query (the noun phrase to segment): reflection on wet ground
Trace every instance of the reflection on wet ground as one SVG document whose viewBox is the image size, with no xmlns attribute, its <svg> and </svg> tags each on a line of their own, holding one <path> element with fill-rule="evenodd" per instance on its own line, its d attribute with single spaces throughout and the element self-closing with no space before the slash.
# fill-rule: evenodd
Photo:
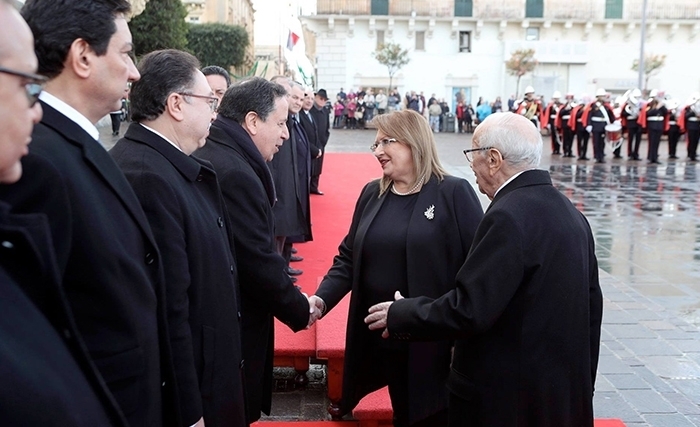
<svg viewBox="0 0 700 427">
<path fill-rule="evenodd" d="M 600 165 L 576 163 L 566 164 L 553 158 L 548 168 L 556 187 L 570 198 L 577 208 L 587 216 L 595 235 L 600 268 L 623 281 L 658 304 L 674 310 L 687 321 L 700 326 L 700 189 L 698 185 L 698 163 L 684 161 L 655 165 L 638 164 L 627 162 Z"/>
</svg>

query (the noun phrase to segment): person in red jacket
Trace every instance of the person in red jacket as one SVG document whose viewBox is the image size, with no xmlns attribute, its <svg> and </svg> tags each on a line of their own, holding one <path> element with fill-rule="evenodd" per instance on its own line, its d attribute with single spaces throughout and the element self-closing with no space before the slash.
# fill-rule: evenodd
<svg viewBox="0 0 700 427">
<path fill-rule="evenodd" d="M 542 128 L 549 128 L 551 137 L 552 150 L 552 154 L 561 154 L 561 146 L 559 134 L 562 128 L 556 124 L 556 119 L 559 111 L 562 105 L 560 101 L 561 95 L 561 91 L 555 91 L 553 94 L 552 99 L 545 109 L 541 117 L 542 119 Z"/>
<path fill-rule="evenodd" d="M 531 85 L 525 88 L 524 98 L 516 102 L 515 112 L 524 116 L 534 124 L 536 128 L 541 129 L 540 124 L 542 121 L 543 109 L 541 103 L 541 101 L 535 98 L 535 90 Z"/>
<path fill-rule="evenodd" d="M 599 88 L 596 92 L 596 100 L 586 106 L 582 115 L 582 122 L 586 127 L 586 131 L 592 135 L 594 155 L 597 163 L 604 163 L 605 133 L 605 126 L 612 124 L 615 120 L 615 115 L 607 99 L 608 97 L 607 93 L 604 88 Z"/>
<path fill-rule="evenodd" d="M 682 108 L 678 118 L 679 127 L 681 128 L 681 132 L 687 132 L 687 150 L 689 160 L 696 161 L 697 155 L 698 142 L 700 138 L 700 92 L 695 92 L 686 103 L 686 105 Z"/>
<path fill-rule="evenodd" d="M 647 160 L 652 164 L 658 164 L 658 149 L 662 134 L 668 130 L 668 110 L 664 103 L 664 93 L 655 89 L 650 92 L 650 97 L 648 102 L 642 106 L 638 122 L 640 123 L 643 129 L 646 129 L 649 143 Z"/>
<path fill-rule="evenodd" d="M 565 101 L 562 105 L 557 114 L 555 124 L 556 128 L 562 131 L 562 138 L 564 157 L 574 157 L 572 150 L 573 143 L 575 132 L 575 126 L 571 127 L 570 124 L 571 115 L 575 107 L 574 96 L 571 92 L 566 95 Z"/>
</svg>

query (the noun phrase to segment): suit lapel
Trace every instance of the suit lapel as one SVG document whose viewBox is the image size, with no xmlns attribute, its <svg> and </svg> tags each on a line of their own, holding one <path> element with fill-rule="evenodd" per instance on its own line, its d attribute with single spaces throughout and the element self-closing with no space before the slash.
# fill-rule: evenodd
<svg viewBox="0 0 700 427">
<path fill-rule="evenodd" d="M 43 114 L 42 123 L 56 131 L 69 143 L 81 148 L 84 160 L 99 177 L 104 180 L 122 202 L 142 230 L 154 244 L 153 238 L 146 218 L 133 190 L 121 171 L 107 151 L 82 128 L 77 124 L 53 108 L 42 102 Z"/>
</svg>

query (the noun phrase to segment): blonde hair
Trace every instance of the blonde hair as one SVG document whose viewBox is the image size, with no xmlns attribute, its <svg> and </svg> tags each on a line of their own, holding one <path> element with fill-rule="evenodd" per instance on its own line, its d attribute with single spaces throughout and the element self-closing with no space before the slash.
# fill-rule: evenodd
<svg viewBox="0 0 700 427">
<path fill-rule="evenodd" d="M 398 143 L 404 144 L 411 149 L 415 176 L 414 182 L 408 185 L 412 187 L 423 177 L 427 183 L 433 175 L 441 181 L 447 175 L 438 158 L 436 145 L 433 134 L 426 119 L 422 115 L 412 110 L 408 109 L 375 116 L 372 121 L 381 132 L 389 137 L 396 139 Z M 380 196 L 393 184 L 390 178 L 383 176 L 380 181 Z"/>
</svg>

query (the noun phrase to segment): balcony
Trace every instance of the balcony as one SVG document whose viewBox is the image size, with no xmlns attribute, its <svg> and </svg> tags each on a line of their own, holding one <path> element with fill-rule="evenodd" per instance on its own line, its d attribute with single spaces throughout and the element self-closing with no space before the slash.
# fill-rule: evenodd
<svg viewBox="0 0 700 427">
<path fill-rule="evenodd" d="M 537 13 L 526 18 L 527 0 L 473 0 L 473 18 L 491 20 L 515 20 L 530 19 L 592 21 L 601 21 L 606 19 L 606 0 L 544 0 L 544 9 L 540 8 Z M 455 17 L 455 0 L 317 0 L 317 15 L 380 15 L 449 18 Z M 649 0 L 647 19 L 653 20 L 687 20 L 700 19 L 700 2 L 696 0 Z M 618 13 L 609 13 L 608 18 L 619 17 L 627 21 L 641 21 L 641 15 L 643 0 L 619 0 L 615 6 L 610 6 Z M 186 2 L 198 3 L 198 0 L 184 0 Z M 618 14 L 621 6 L 622 13 Z M 536 16 L 540 12 L 542 16 Z"/>
</svg>

